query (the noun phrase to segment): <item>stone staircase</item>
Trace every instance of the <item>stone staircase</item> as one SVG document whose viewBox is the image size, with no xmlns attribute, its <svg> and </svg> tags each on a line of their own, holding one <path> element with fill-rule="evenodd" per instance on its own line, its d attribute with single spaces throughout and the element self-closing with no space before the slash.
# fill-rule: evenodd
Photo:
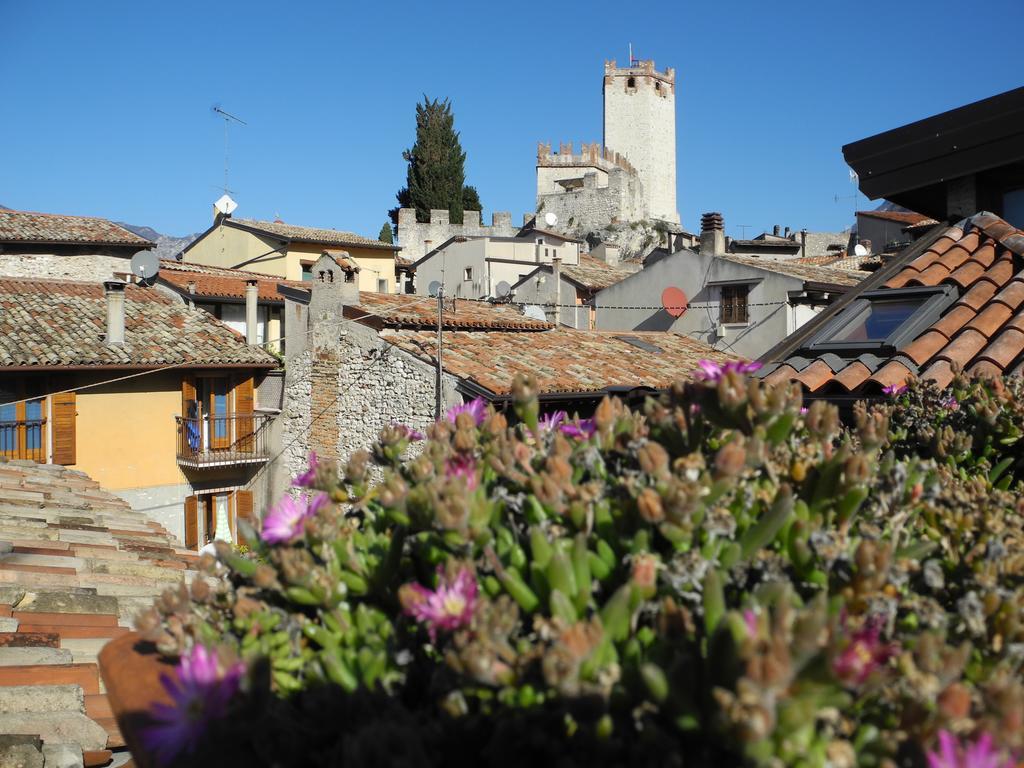
<svg viewBox="0 0 1024 768">
<path fill-rule="evenodd" d="M 57 466 L 0 461 L 0 764 L 74 767 L 116 765 L 126 759 L 123 740 L 109 705 L 95 659 L 107 641 L 128 632 L 137 613 L 148 606 L 164 589 L 195 578 L 196 553 L 184 549 L 162 526 L 131 510 L 125 501 L 104 491 L 86 475 Z"/>
</svg>

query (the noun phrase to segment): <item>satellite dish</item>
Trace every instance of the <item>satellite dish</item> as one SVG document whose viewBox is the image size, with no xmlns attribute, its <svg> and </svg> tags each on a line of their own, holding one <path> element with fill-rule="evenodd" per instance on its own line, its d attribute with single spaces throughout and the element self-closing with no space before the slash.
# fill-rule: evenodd
<svg viewBox="0 0 1024 768">
<path fill-rule="evenodd" d="M 214 207 L 220 214 L 229 215 L 238 207 L 237 203 L 228 195 L 224 194 L 214 203 Z"/>
<path fill-rule="evenodd" d="M 430 296 L 437 296 L 442 288 L 442 283 L 436 280 L 430 283 L 428 287 L 428 292 Z"/>
<path fill-rule="evenodd" d="M 669 315 L 675 318 L 682 316 L 687 311 L 688 302 L 686 293 L 677 287 L 671 286 L 664 289 L 661 296 L 661 300 L 662 306 Z"/>
<path fill-rule="evenodd" d="M 553 212 L 547 212 L 544 217 L 544 220 L 548 227 L 553 227 L 557 224 L 558 220 L 557 215 Z"/>
<path fill-rule="evenodd" d="M 496 295 L 501 298 L 504 298 L 510 295 L 511 291 L 511 285 L 507 281 L 501 280 L 496 286 Z"/>
<path fill-rule="evenodd" d="M 523 308 L 524 316 L 531 319 L 542 321 L 546 321 L 547 319 L 543 310 L 541 307 L 534 305 L 528 305 Z"/>
<path fill-rule="evenodd" d="M 859 243 L 854 246 L 854 255 L 858 257 L 863 257 L 869 255 L 868 249 L 862 244 Z"/>
<path fill-rule="evenodd" d="M 136 276 L 141 282 L 148 283 L 158 274 L 160 266 L 158 257 L 156 253 L 149 251 L 140 251 L 133 256 L 130 263 L 132 274 Z"/>
</svg>

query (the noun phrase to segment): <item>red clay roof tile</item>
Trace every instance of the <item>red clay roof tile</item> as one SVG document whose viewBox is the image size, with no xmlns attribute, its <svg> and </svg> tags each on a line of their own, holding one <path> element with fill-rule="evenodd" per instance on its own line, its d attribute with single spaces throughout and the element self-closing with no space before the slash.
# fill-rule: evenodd
<svg viewBox="0 0 1024 768">
<path fill-rule="evenodd" d="M 896 386 L 902 386 L 913 373 L 904 364 L 894 359 L 883 366 L 871 376 L 869 380 L 878 384 L 883 387 Z"/>
<path fill-rule="evenodd" d="M 1012 309 L 999 302 L 993 301 L 965 327 L 979 331 L 984 337 L 992 337 L 1012 315 Z"/>
<path fill-rule="evenodd" d="M 952 369 L 949 362 L 945 360 L 938 360 L 926 369 L 920 378 L 933 381 L 941 388 L 948 386 L 951 382 L 954 376 Z"/>
<path fill-rule="evenodd" d="M 986 280 L 975 284 L 959 299 L 958 304 L 967 306 L 976 311 L 982 308 L 997 293 L 997 287 L 992 283 Z"/>
<path fill-rule="evenodd" d="M 974 329 L 967 329 L 957 335 L 954 340 L 936 355 L 936 359 L 944 359 L 957 364 L 962 368 L 967 366 L 977 353 L 983 349 L 987 341 L 986 337 Z"/>
<path fill-rule="evenodd" d="M 825 383 L 833 378 L 834 374 L 832 370 L 827 364 L 820 360 L 816 360 L 810 365 L 794 377 L 810 390 L 815 391 Z"/>
<path fill-rule="evenodd" d="M 1024 304 L 1024 280 L 1018 275 L 1015 279 L 1011 281 L 993 297 L 993 301 L 1001 302 L 1012 310 L 1016 310 L 1021 304 Z M 983 284 L 988 285 L 988 283 Z"/>
<path fill-rule="evenodd" d="M 987 360 L 979 360 L 968 369 L 968 373 L 973 375 L 982 376 L 988 378 L 996 378 L 1001 376 L 1005 373 L 1003 368 Z"/>
<path fill-rule="evenodd" d="M 930 329 L 902 350 L 903 354 L 910 358 L 919 366 L 930 359 L 949 342 L 948 337 L 936 330 Z"/>
<path fill-rule="evenodd" d="M 1024 351 L 1024 332 L 1017 329 L 1008 327 L 996 336 L 980 354 L 979 358 L 986 359 L 999 366 L 1004 370 Z"/>
<path fill-rule="evenodd" d="M 971 260 L 966 262 L 957 269 L 949 274 L 946 280 L 957 283 L 962 288 L 966 288 L 973 284 L 986 273 L 985 267 L 976 261 Z M 993 281 L 996 286 L 1000 283 Z M 931 285 L 937 284 L 937 282 L 932 282 Z"/>
<path fill-rule="evenodd" d="M 952 336 L 975 317 L 977 313 L 969 307 L 958 305 L 931 327 L 951 340 Z"/>
<path fill-rule="evenodd" d="M 870 370 L 862 363 L 858 361 L 847 366 L 835 376 L 832 382 L 836 385 L 840 386 L 849 391 L 855 390 L 869 378 L 871 374 Z"/>
</svg>

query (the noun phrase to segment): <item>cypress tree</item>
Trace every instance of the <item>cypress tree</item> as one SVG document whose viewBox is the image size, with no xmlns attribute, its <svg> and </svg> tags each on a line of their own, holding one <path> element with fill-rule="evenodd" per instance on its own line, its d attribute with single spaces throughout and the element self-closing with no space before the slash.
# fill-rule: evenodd
<svg viewBox="0 0 1024 768">
<path fill-rule="evenodd" d="M 466 200 L 479 206 L 479 197 L 474 187 L 466 187 L 464 167 L 466 155 L 462 149 L 458 133 L 454 128 L 454 119 L 449 99 L 430 99 L 424 96 L 424 101 L 416 106 L 416 140 L 412 148 L 403 152 L 403 158 L 408 162 L 406 186 L 396 194 L 399 206 L 389 212 L 392 222 L 397 226 L 398 208 L 416 208 L 418 222 L 427 222 L 431 209 L 445 209 L 449 211 L 451 223 L 462 224 Z"/>
<path fill-rule="evenodd" d="M 392 228 L 390 222 L 385 222 L 382 226 L 378 237 L 378 241 L 389 244 L 393 244 L 394 241 Z"/>
</svg>

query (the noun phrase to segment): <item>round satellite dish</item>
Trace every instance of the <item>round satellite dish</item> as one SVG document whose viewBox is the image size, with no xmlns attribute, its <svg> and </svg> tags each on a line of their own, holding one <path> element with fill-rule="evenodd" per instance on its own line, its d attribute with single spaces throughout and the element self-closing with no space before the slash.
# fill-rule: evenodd
<svg viewBox="0 0 1024 768">
<path fill-rule="evenodd" d="M 510 295 L 511 291 L 511 285 L 506 281 L 503 280 L 498 282 L 496 286 L 496 295 L 501 298 L 504 298 Z"/>
<path fill-rule="evenodd" d="M 141 251 L 133 256 L 130 263 L 132 274 L 142 282 L 147 282 L 155 278 L 159 271 L 159 259 L 156 253 L 149 251 Z"/>
<path fill-rule="evenodd" d="M 683 315 L 686 311 L 688 304 L 687 296 L 684 291 L 677 287 L 671 286 L 664 289 L 661 296 L 661 303 L 666 312 L 673 317 L 677 318 Z"/>
<path fill-rule="evenodd" d="M 861 257 L 869 255 L 868 249 L 862 244 L 859 243 L 854 246 L 854 256 Z"/>
<path fill-rule="evenodd" d="M 430 283 L 428 287 L 428 292 L 430 296 L 437 296 L 440 291 L 442 287 L 442 283 L 436 280 Z"/>
<path fill-rule="evenodd" d="M 557 215 L 553 212 L 547 212 L 544 217 L 544 220 L 547 226 L 552 227 L 556 225 L 558 221 Z"/>
<path fill-rule="evenodd" d="M 214 207 L 220 214 L 229 215 L 238 207 L 237 203 L 228 195 L 224 194 L 214 203 Z"/>
<path fill-rule="evenodd" d="M 546 321 L 546 317 L 544 311 L 541 307 L 534 305 L 528 305 L 523 308 L 524 316 L 531 319 L 542 321 Z"/>
</svg>

